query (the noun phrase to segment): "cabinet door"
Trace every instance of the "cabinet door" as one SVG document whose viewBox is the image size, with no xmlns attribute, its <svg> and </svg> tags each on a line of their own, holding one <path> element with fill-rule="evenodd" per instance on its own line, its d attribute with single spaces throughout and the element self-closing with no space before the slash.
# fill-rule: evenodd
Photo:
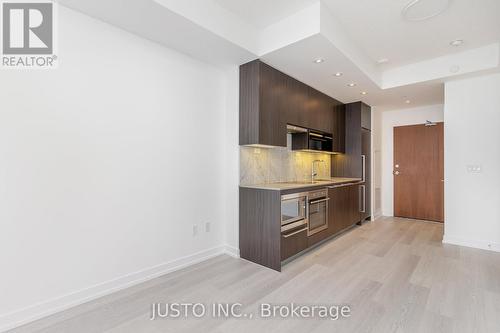
<svg viewBox="0 0 500 333">
<path fill-rule="evenodd" d="M 287 99 L 286 88 L 287 84 L 286 75 L 263 63 L 262 62 L 260 73 L 260 94 L 259 141 L 262 144 L 286 147 L 286 125 Z"/>
<path fill-rule="evenodd" d="M 340 153 L 345 153 L 345 105 L 338 105 L 334 107 L 333 126 L 333 151 Z"/>
<path fill-rule="evenodd" d="M 350 215 L 350 220 L 348 226 L 351 226 L 361 221 L 360 207 L 362 195 L 362 189 L 360 185 L 354 185 L 349 187 L 350 189 L 350 209 L 349 207 Z"/>
<path fill-rule="evenodd" d="M 350 213 L 349 207 L 350 193 L 349 187 L 340 187 L 336 188 L 330 188 L 328 194 L 330 199 L 329 214 L 329 222 L 328 233 L 331 235 L 335 234 L 344 229 L 348 225 L 351 218 Z"/>
<path fill-rule="evenodd" d="M 320 100 L 319 96 L 318 91 L 306 85 L 307 93 L 307 98 L 305 110 L 301 116 L 301 123 L 306 127 L 313 129 L 319 130 L 321 128 L 318 128 L 320 122 L 319 119 L 319 112 Z"/>
<path fill-rule="evenodd" d="M 363 103 L 360 103 L 361 111 L 361 127 L 366 129 L 371 130 L 371 107 Z"/>
<path fill-rule="evenodd" d="M 330 97 L 320 92 L 319 102 L 319 109 L 318 113 L 319 119 L 318 129 L 319 129 L 328 133 L 333 134 L 333 129 L 334 107 L 334 100 Z"/>
<path fill-rule="evenodd" d="M 304 121 L 304 116 L 308 94 L 307 90 L 304 86 L 304 84 L 291 77 L 287 77 L 286 98 L 287 96 L 286 106 L 286 116 L 285 123 L 300 126 L 307 126 L 303 123 Z"/>
<path fill-rule="evenodd" d="M 308 243 L 307 230 L 301 229 L 291 231 L 281 235 L 281 259 L 282 261 L 304 250 L 308 247 Z"/>
</svg>

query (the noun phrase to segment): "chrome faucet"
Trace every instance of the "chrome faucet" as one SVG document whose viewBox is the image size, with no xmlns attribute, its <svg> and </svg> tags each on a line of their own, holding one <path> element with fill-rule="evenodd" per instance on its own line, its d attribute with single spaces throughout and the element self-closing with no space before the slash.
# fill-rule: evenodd
<svg viewBox="0 0 500 333">
<path fill-rule="evenodd" d="M 318 173 L 316 172 L 314 167 L 315 165 L 315 163 L 323 163 L 326 161 L 322 160 L 314 160 L 312 161 L 311 172 L 311 182 L 314 182 L 314 177 L 317 176 Z"/>
</svg>

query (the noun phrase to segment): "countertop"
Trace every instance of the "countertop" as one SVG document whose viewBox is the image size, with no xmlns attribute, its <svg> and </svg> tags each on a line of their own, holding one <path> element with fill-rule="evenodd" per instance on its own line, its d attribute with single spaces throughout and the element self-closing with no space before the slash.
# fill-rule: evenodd
<svg viewBox="0 0 500 333">
<path fill-rule="evenodd" d="M 313 182 L 309 181 L 299 181 L 279 182 L 262 184 L 250 185 L 240 185 L 241 188 L 247 188 L 269 190 L 277 190 L 275 191 L 289 190 L 305 188 L 318 187 L 322 187 L 339 185 L 351 183 L 357 183 L 363 180 L 359 178 L 351 178 L 333 177 L 329 179 L 320 179 Z"/>
</svg>

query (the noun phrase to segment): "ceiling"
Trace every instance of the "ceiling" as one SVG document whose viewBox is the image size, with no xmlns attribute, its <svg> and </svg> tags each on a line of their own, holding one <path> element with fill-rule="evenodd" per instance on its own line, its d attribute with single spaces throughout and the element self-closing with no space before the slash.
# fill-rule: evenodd
<svg viewBox="0 0 500 333">
<path fill-rule="evenodd" d="M 500 0 L 265 0 L 59 0 L 58 2 L 138 35 L 218 66 L 237 65 L 259 58 L 282 71 L 345 103 L 360 100 L 384 110 L 443 103 L 443 81 L 500 70 Z M 405 20 L 402 15 L 402 9 L 412 1 L 417 1 L 419 9 L 447 4 L 446 10 L 433 18 L 418 22 Z M 458 47 L 450 46 L 450 41 L 463 38 L 464 44 Z M 324 62 L 318 65 L 312 61 L 317 58 L 324 58 Z M 378 59 L 389 58 L 387 63 L 379 64 Z M 335 72 L 343 72 L 341 77 L 334 77 Z M 347 87 L 350 82 L 356 82 L 356 87 Z"/>
<path fill-rule="evenodd" d="M 443 85 L 441 81 L 433 81 L 383 90 L 371 80 L 344 55 L 321 35 L 315 35 L 299 42 L 260 57 L 263 61 L 285 73 L 287 73 L 303 82 L 344 103 L 362 101 L 369 105 L 376 106 L 383 110 L 412 107 L 416 105 L 429 105 L 443 103 Z M 318 65 L 312 61 L 319 53 L 326 60 Z M 349 87 L 348 83 L 356 83 L 356 87 Z M 338 72 L 344 73 L 341 77 L 334 76 Z M 366 96 L 360 93 L 366 91 Z"/>
<path fill-rule="evenodd" d="M 254 0 L 250 1 L 246 0 L 214 0 L 215 2 L 239 16 L 248 23 L 258 28 L 264 28 L 306 7 L 306 6 L 318 1 L 319 0 Z"/>
<path fill-rule="evenodd" d="M 402 10 L 411 0 L 323 0 L 349 35 L 374 62 L 384 58 L 391 60 L 383 67 L 390 68 L 408 64 L 489 44 L 500 40 L 500 0 L 450 0 L 448 9 L 441 14 L 431 19 L 419 22 L 413 22 L 404 20 L 401 14 Z M 464 44 L 458 48 L 450 46 L 450 42 L 457 39 L 464 39 Z M 421 3 L 431 3 L 438 0 L 422 0 Z"/>
</svg>

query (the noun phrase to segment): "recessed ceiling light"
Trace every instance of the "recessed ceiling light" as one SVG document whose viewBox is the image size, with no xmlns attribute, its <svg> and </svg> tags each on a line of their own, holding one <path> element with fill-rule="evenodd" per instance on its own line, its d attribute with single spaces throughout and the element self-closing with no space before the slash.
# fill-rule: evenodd
<svg viewBox="0 0 500 333">
<path fill-rule="evenodd" d="M 450 45 L 456 47 L 461 46 L 464 42 L 463 40 L 459 39 L 455 40 L 454 40 L 450 42 Z"/>
<path fill-rule="evenodd" d="M 380 64 L 384 64 L 389 62 L 389 59 L 385 58 L 382 58 L 378 60 L 377 63 Z"/>
<path fill-rule="evenodd" d="M 412 102 L 410 100 L 406 100 L 405 102 L 406 104 L 410 104 Z"/>
<path fill-rule="evenodd" d="M 336 77 L 340 77 L 344 74 L 342 72 L 338 72 L 334 74 Z"/>
<path fill-rule="evenodd" d="M 322 58 L 318 58 L 314 60 L 315 61 L 313 62 L 318 64 L 324 62 L 324 59 Z"/>
<path fill-rule="evenodd" d="M 363 91 L 360 93 L 363 95 L 367 95 L 367 92 Z"/>
<path fill-rule="evenodd" d="M 355 87 L 356 85 L 356 83 L 349 83 L 348 86 L 351 87 Z"/>
<path fill-rule="evenodd" d="M 402 13 L 403 18 L 409 21 L 422 21 L 430 19 L 444 12 L 449 7 L 451 0 L 412 0 L 403 8 Z"/>
</svg>

